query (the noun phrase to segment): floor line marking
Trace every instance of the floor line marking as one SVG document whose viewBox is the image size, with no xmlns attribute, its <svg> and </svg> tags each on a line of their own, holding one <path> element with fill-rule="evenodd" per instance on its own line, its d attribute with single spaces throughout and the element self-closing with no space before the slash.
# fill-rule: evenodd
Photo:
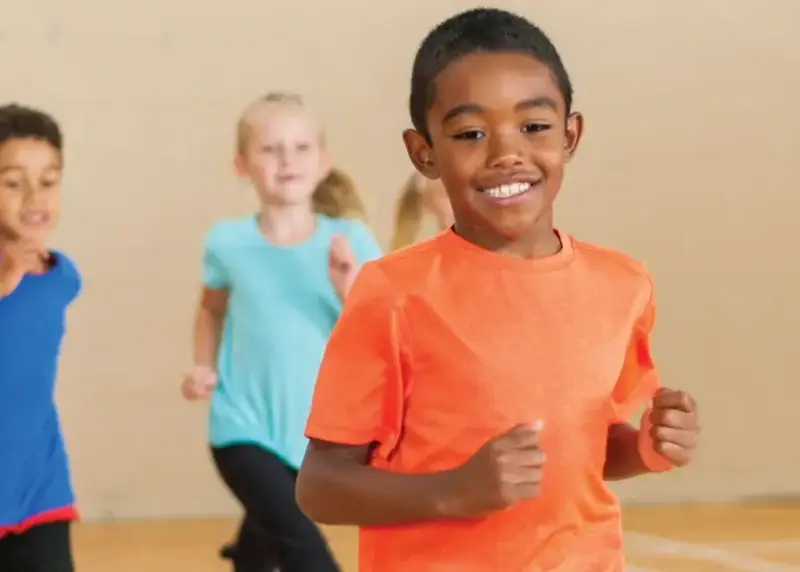
<svg viewBox="0 0 800 572">
<path fill-rule="evenodd" d="M 772 562 L 758 558 L 744 555 L 711 546 L 668 539 L 653 535 L 634 532 L 628 532 L 625 536 L 628 542 L 643 551 L 660 555 L 685 556 L 700 560 L 728 566 L 736 570 L 747 572 L 800 572 L 800 567 Z"/>
<path fill-rule="evenodd" d="M 787 551 L 800 550 L 800 538 L 786 538 L 782 539 L 752 540 L 727 541 L 710 543 L 711 546 L 729 550 L 744 550 Z"/>
</svg>

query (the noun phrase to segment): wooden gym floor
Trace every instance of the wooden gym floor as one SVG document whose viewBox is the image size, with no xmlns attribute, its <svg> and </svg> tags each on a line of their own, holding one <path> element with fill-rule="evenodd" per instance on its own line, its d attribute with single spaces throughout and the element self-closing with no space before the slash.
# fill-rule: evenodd
<svg viewBox="0 0 800 572">
<path fill-rule="evenodd" d="M 632 507 L 625 510 L 626 550 L 628 557 L 628 572 L 709 572 L 732 571 L 755 572 L 800 572 L 800 503 L 752 506 L 666 507 Z M 74 531 L 77 572 L 230 572 L 232 567 L 216 557 L 218 547 L 231 537 L 237 524 L 230 520 L 168 521 L 78 524 Z M 346 572 L 356 572 L 356 535 L 352 529 L 331 529 L 326 532 Z"/>
</svg>

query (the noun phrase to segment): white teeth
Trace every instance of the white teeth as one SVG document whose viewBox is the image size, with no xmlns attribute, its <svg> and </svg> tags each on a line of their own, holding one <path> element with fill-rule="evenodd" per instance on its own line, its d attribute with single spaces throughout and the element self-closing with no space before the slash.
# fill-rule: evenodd
<svg viewBox="0 0 800 572">
<path fill-rule="evenodd" d="M 46 215 L 39 213 L 34 213 L 30 214 L 22 215 L 22 222 L 27 225 L 36 225 L 44 223 L 46 220 Z"/>
<path fill-rule="evenodd" d="M 512 183 L 505 185 L 501 185 L 497 187 L 484 190 L 484 193 L 494 198 L 505 198 L 514 196 L 522 193 L 530 189 L 530 183 Z"/>
</svg>

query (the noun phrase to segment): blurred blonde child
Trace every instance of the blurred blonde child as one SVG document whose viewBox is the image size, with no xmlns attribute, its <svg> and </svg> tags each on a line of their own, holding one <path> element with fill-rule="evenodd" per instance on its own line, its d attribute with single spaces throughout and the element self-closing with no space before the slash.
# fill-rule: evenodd
<svg viewBox="0 0 800 572">
<path fill-rule="evenodd" d="M 379 246 L 361 221 L 365 209 L 352 184 L 342 184 L 343 173 L 331 170 L 323 133 L 316 119 L 298 95 L 274 93 L 257 100 L 245 110 L 238 124 L 236 170 L 255 188 L 261 206 L 258 214 L 216 223 L 207 234 L 204 245 L 203 282 L 194 331 L 194 363 L 181 388 L 188 400 L 210 397 L 209 437 L 212 455 L 222 479 L 244 508 L 245 515 L 237 538 L 233 559 L 235 572 L 261 572 L 277 569 L 287 572 L 330 572 L 339 570 L 319 529 L 298 509 L 294 494 L 295 479 L 307 444 L 303 431 L 323 349 L 361 263 L 380 256 Z"/>
<path fill-rule="evenodd" d="M 437 226 L 437 231 L 445 230 L 453 225 L 453 212 L 444 188 L 440 181 L 425 178 L 418 173 L 413 173 L 408 179 L 401 192 L 396 204 L 395 217 L 395 228 L 391 243 L 391 250 L 396 250 L 412 244 L 419 239 L 425 215 L 432 215 Z"/>
</svg>

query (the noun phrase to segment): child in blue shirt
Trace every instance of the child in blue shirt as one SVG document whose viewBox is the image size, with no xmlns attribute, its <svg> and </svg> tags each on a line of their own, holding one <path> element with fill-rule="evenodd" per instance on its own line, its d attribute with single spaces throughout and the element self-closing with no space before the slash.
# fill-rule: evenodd
<svg viewBox="0 0 800 572">
<path fill-rule="evenodd" d="M 210 396 L 209 438 L 214 461 L 224 481 L 245 509 L 233 557 L 236 572 L 262 572 L 276 568 L 289 572 L 331 572 L 339 570 L 318 528 L 298 509 L 294 495 L 294 482 L 307 445 L 304 430 L 317 373 L 325 345 L 361 263 L 381 255 L 375 240 L 359 220 L 332 217 L 336 204 L 353 208 L 353 192 L 335 195 L 319 184 L 331 173 L 321 129 L 299 96 L 273 93 L 251 104 L 239 122 L 236 165 L 239 173 L 253 184 L 261 204 L 258 215 L 216 223 L 205 238 L 202 291 L 194 332 L 194 367 L 183 383 L 183 394 L 191 399 Z"/>
<path fill-rule="evenodd" d="M 76 518 L 67 457 L 54 398 L 54 389 L 60 347 L 65 328 L 65 310 L 80 292 L 82 278 L 66 254 L 46 249 L 46 238 L 58 220 L 63 161 L 61 131 L 55 120 L 41 111 L 16 105 L 0 106 L 0 570 L 18 572 L 72 572 L 74 568 L 70 540 L 70 522 Z"/>
</svg>

